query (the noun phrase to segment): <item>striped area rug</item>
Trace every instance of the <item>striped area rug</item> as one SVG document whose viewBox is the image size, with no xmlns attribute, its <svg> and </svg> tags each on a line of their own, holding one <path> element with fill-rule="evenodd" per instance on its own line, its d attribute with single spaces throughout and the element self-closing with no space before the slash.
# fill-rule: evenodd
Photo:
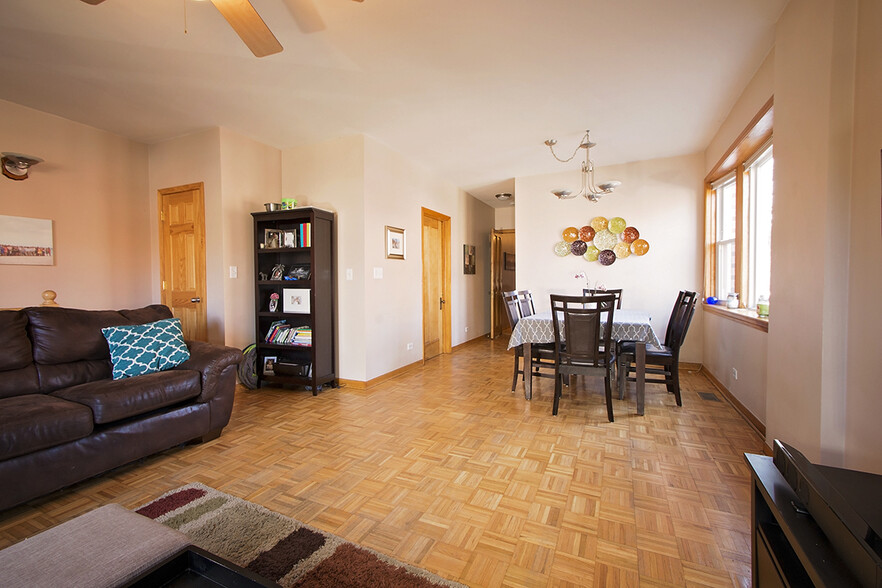
<svg viewBox="0 0 882 588">
<path fill-rule="evenodd" d="M 197 483 L 193 483 L 169 492 L 135 511 L 184 533 L 198 546 L 285 587 L 401 587 L 426 588 L 463 586 L 411 565 L 404 564 L 368 548 L 362 547 L 269 510 L 261 506 Z"/>
</svg>

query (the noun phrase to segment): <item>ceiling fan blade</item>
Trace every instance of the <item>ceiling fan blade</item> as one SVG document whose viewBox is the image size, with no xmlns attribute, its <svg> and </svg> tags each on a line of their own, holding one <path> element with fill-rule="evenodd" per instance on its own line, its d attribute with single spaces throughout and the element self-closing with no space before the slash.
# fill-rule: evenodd
<svg viewBox="0 0 882 588">
<path fill-rule="evenodd" d="M 231 26 L 256 57 L 261 57 L 281 52 L 283 48 L 248 0 L 211 0 Z"/>
<path fill-rule="evenodd" d="M 285 4 L 301 31 L 306 34 L 322 31 L 326 28 L 324 21 L 315 6 L 313 0 L 284 0 Z"/>
</svg>

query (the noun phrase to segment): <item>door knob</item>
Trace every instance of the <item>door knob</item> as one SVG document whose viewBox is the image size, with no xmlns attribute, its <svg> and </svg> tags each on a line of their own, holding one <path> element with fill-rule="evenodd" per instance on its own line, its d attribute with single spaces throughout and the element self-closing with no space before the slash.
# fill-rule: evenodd
<svg viewBox="0 0 882 588">
<path fill-rule="evenodd" d="M 201 302 L 201 298 L 197 297 L 193 298 L 191 298 L 190 301 L 192 303 L 197 303 Z"/>
</svg>

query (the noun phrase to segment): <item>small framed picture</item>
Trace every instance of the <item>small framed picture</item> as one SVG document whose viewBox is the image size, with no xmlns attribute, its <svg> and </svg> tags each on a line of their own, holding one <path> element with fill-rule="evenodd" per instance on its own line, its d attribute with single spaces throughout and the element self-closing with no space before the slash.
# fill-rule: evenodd
<svg viewBox="0 0 882 588">
<path fill-rule="evenodd" d="M 292 248 L 296 247 L 296 231 L 284 231 L 283 236 L 283 246 L 287 248 Z"/>
<path fill-rule="evenodd" d="M 513 253 L 504 252 L 504 270 L 514 271 L 516 267 L 515 262 L 515 254 Z"/>
<path fill-rule="evenodd" d="M 275 229 L 265 229 L 264 244 L 266 249 L 273 249 L 281 247 L 282 241 L 282 231 Z"/>
<path fill-rule="evenodd" d="M 293 313 L 306 314 L 310 313 L 310 290 L 298 288 L 283 288 L 283 312 L 288 313 Z"/>
<path fill-rule="evenodd" d="M 263 359 L 263 369 L 262 371 L 263 375 L 275 375 L 275 365 L 277 361 L 277 356 L 265 356 Z"/>
<path fill-rule="evenodd" d="M 405 260 L 405 229 L 388 226 L 385 226 L 385 238 L 386 258 Z"/>
<path fill-rule="evenodd" d="M 475 257 L 475 246 L 464 244 L 463 247 L 463 274 L 476 274 Z"/>
</svg>

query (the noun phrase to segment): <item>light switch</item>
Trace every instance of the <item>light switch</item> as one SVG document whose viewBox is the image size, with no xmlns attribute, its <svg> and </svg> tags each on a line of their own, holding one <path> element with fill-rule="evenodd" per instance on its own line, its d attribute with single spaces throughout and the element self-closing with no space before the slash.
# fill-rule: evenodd
<svg viewBox="0 0 882 588">
<path fill-rule="evenodd" d="M 232 278 L 237 278 L 238 274 L 238 270 L 237 266 L 229 266 L 229 277 Z"/>
<path fill-rule="evenodd" d="M 383 277 L 383 268 L 381 267 L 374 267 L 373 270 L 373 275 L 374 279 L 382 279 Z"/>
<path fill-rule="evenodd" d="M 353 280 L 353 271 L 351 268 L 347 268 L 346 271 L 346 280 Z"/>
</svg>

